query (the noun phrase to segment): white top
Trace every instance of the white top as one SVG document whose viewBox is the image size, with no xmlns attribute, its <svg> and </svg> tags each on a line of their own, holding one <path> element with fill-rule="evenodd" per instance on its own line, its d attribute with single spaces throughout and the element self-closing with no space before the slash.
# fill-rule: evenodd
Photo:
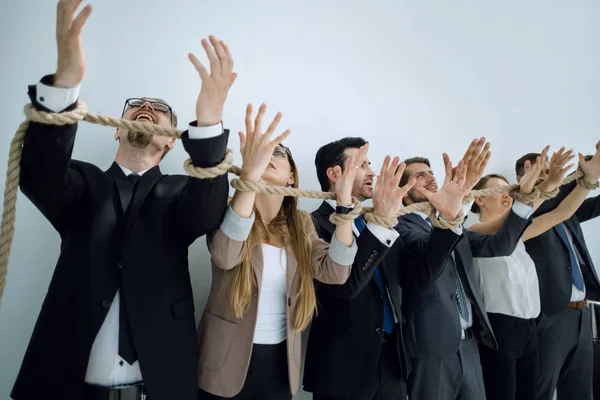
<svg viewBox="0 0 600 400">
<path fill-rule="evenodd" d="M 254 343 L 259 344 L 277 344 L 283 342 L 287 336 L 287 265 L 286 252 L 285 248 L 280 248 L 262 243 L 263 261 L 263 272 L 260 292 L 258 298 L 258 313 L 254 336 Z"/>
<path fill-rule="evenodd" d="M 480 272 L 480 280 L 486 312 L 497 313 L 525 319 L 533 319 L 539 316 L 541 309 L 538 278 L 533 260 L 526 251 L 524 243 L 520 240 L 515 250 L 510 256 L 490 258 L 475 258 L 474 261 Z"/>
<path fill-rule="evenodd" d="M 120 291 L 117 290 L 106 317 L 96 337 L 91 350 L 85 377 L 85 382 L 96 385 L 107 387 L 126 386 L 142 381 L 142 376 L 138 360 L 132 366 L 118 355 L 119 327 Z M 80 86 L 68 89 L 52 87 L 39 82 L 36 87 L 37 91 L 37 100 L 52 112 L 61 112 L 78 100 Z M 189 139 L 206 139 L 223 134 L 221 124 L 209 127 L 200 127 L 188 126 Z M 122 166 L 123 173 L 127 176 L 133 172 Z M 137 172 L 141 176 L 148 170 Z"/>
</svg>

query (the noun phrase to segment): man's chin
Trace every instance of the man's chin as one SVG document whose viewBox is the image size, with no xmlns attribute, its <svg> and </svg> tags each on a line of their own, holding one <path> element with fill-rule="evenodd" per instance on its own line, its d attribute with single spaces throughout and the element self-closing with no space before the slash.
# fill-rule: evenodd
<svg viewBox="0 0 600 400">
<path fill-rule="evenodd" d="M 152 143 L 153 137 L 154 135 L 149 133 L 143 132 L 133 132 L 129 131 L 127 135 L 127 140 L 130 145 L 135 148 L 139 149 L 143 149 Z"/>
</svg>

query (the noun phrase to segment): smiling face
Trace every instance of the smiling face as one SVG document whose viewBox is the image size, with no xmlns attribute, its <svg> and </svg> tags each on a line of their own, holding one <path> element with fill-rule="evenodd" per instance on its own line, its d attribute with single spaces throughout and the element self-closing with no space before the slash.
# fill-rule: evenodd
<svg viewBox="0 0 600 400">
<path fill-rule="evenodd" d="M 167 127 L 172 127 L 172 118 L 170 108 L 163 102 L 148 98 L 144 98 L 139 101 L 130 103 L 126 108 L 122 118 L 128 120 L 151 123 Z M 123 128 L 118 128 L 114 138 L 121 140 L 121 145 L 128 145 L 137 149 L 144 149 L 149 148 L 158 151 L 167 151 L 172 148 L 174 142 L 174 138 L 160 136 L 147 132 L 136 132 Z"/>
<path fill-rule="evenodd" d="M 507 210 L 511 208 L 513 204 L 513 200 L 507 192 L 502 194 L 495 194 L 482 197 L 477 197 L 475 201 L 479 208 L 479 212 L 483 215 L 490 216 L 502 215 Z M 502 187 L 507 186 L 508 182 L 498 177 L 493 177 L 488 179 L 482 189 Z"/>
<path fill-rule="evenodd" d="M 404 203 L 407 205 L 414 203 L 426 202 L 427 198 L 415 190 L 415 188 L 420 187 L 427 189 L 429 191 L 434 193 L 438 191 L 438 184 L 436 179 L 430 166 L 425 163 L 416 162 L 406 166 L 405 173 L 408 179 L 414 178 L 416 179 L 416 183 L 404 199 Z"/>
</svg>

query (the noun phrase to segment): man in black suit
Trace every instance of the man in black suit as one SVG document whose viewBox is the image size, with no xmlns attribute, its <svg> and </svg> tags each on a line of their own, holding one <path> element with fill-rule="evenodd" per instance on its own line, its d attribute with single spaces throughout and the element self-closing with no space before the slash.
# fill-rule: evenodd
<svg viewBox="0 0 600 400">
<path fill-rule="evenodd" d="M 459 237 L 455 231 L 448 229 L 434 229 L 432 234 L 417 244 L 406 246 L 393 229 L 386 229 L 371 222 L 366 223 L 362 217 L 354 221 L 354 232 L 357 237 L 358 251 L 349 280 L 343 285 L 319 285 L 317 289 L 318 314 L 313 320 L 308 342 L 304 374 L 304 390 L 312 392 L 315 400 L 404 400 L 406 396 L 405 380 L 411 368 L 406 357 L 402 333 L 401 291 L 399 284 L 399 268 L 416 268 L 414 274 L 415 284 L 427 284 L 450 255 Z M 396 157 L 390 167 L 387 156 L 377 183 L 373 190 L 374 173 L 368 162 L 358 167 L 352 195 L 362 201 L 373 197 L 374 214 L 395 217 L 404 195 L 415 182 L 406 182 L 401 189 L 398 184 L 405 166 Z M 367 143 L 361 138 L 344 138 L 324 146 L 318 151 L 315 161 L 318 177 L 324 191 L 331 191 L 338 177 L 335 172 L 336 165 L 344 168 L 345 161 Z M 460 214 L 462 200 L 465 194 L 462 180 L 447 183 L 431 200 L 444 218 L 452 220 Z M 329 242 L 336 228 L 328 219 L 334 211 L 345 208 L 327 200 L 312 214 L 320 237 Z M 411 259 L 409 263 L 399 263 L 404 259 Z M 462 173 L 466 175 L 466 165 Z"/>
<path fill-rule="evenodd" d="M 463 232 L 452 254 L 441 267 L 432 283 L 425 287 L 414 287 L 412 275 L 414 269 L 401 269 L 405 272 L 400 278 L 403 291 L 403 313 L 406 319 L 405 338 L 412 368 L 408 383 L 408 393 L 411 400 L 447 399 L 451 400 L 460 399 L 477 400 L 486 399 L 476 338 L 489 347 L 496 348 L 497 344 L 488 320 L 482 300 L 479 281 L 472 257 L 493 257 L 509 255 L 514 251 L 519 239 L 530 222 L 531 206 L 516 202 L 501 231 L 494 235 L 482 235 L 467 231 Z M 417 157 L 404 161 L 407 165 L 401 184 L 413 178 L 417 180 L 415 186 L 404 199 L 405 205 L 427 201 L 438 189 L 436 180 L 431 169 L 429 159 Z M 423 213 L 416 212 L 400 218 L 396 228 L 402 240 L 408 245 L 418 242 L 428 235 L 432 229 L 428 216 Z M 480 160 L 474 160 L 466 155 L 464 160 L 470 164 L 480 165 Z M 473 176 L 469 184 L 474 186 L 480 177 Z"/>
<path fill-rule="evenodd" d="M 583 235 L 580 223 L 593 219 L 600 215 L 600 195 L 585 200 L 574 215 L 562 223 L 525 243 L 527 251 L 535 263 L 540 287 L 541 313 L 538 319 L 538 332 L 540 363 L 536 399 L 541 400 L 551 400 L 556 389 L 558 399 L 592 399 L 593 363 L 593 343 L 589 309 L 586 306 L 585 299 L 600 301 L 600 283 Z M 533 217 L 546 213 L 555 208 L 577 184 L 575 183 L 561 187 L 560 194 L 553 199 L 542 204 Z M 537 158 L 537 153 L 529 153 L 520 158 L 516 163 L 517 181 L 523 174 L 525 161 Z"/>
<path fill-rule="evenodd" d="M 196 400 L 197 396 L 197 362 L 193 295 L 188 268 L 188 246 L 199 237 L 218 228 L 226 206 L 228 183 L 226 176 L 203 180 L 182 176 L 163 175 L 157 164 L 174 143 L 174 139 L 118 128 L 116 135 L 119 145 L 114 164 L 105 172 L 91 164 L 71 158 L 78 124 L 61 126 L 31 123 L 25 137 L 21 163 L 20 188 L 61 235 L 62 243 L 60 256 L 11 396 L 16 400 L 45 399 L 81 400 L 98 399 Z M 212 76 L 208 74 L 195 57 L 190 56 L 203 81 L 196 110 L 197 119 L 181 137 L 194 166 L 207 167 L 219 164 L 225 157 L 228 132 L 221 127 L 223 103 L 234 78 L 231 58 L 225 45 L 211 37 L 212 46 L 204 39 L 203 44 L 211 61 Z M 89 4 L 74 18 L 80 0 L 61 0 L 58 5 L 57 34 L 59 62 L 56 74 L 44 77 L 41 82 L 28 88 L 31 101 L 38 110 L 58 112 L 74 109 L 85 68 L 79 33 L 91 11 Z M 176 126 L 176 116 L 167 103 L 154 97 L 126 100 L 123 118 L 167 126 Z"/>
</svg>

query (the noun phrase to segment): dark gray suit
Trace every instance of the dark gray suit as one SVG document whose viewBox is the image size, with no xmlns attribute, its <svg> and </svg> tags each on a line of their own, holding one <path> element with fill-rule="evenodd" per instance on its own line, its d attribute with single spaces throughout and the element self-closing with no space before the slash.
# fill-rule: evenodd
<svg viewBox="0 0 600 400">
<path fill-rule="evenodd" d="M 538 321 L 538 331 L 540 358 L 540 369 L 538 379 L 537 399 L 551 400 L 556 387 L 559 399 L 587 399 L 592 399 L 593 360 L 593 346 L 589 310 L 569 307 L 573 282 L 569 252 L 567 245 L 554 227 L 541 235 L 526 242 L 526 248 L 536 265 L 539 281 L 542 312 Z M 573 217 L 562 223 L 570 235 L 577 254 L 585 285 L 587 299 L 600 301 L 600 283 L 585 241 L 580 223 L 600 216 L 600 196 L 585 200 Z M 543 205 L 534 216 L 544 213 L 554 208 L 572 189 L 574 185 L 561 187 L 561 195 Z"/>
<path fill-rule="evenodd" d="M 489 257 L 508 256 L 513 252 L 529 221 L 521 218 L 511 211 L 506 223 L 496 235 L 484 235 L 466 231 L 462 234 L 454 251 L 454 261 L 451 257 L 440 269 L 439 274 L 432 284 L 424 288 L 411 287 L 413 270 L 401 269 L 406 275 L 401 278 L 403 293 L 403 313 L 406 319 L 405 330 L 405 339 L 412 366 L 412 373 L 407 383 L 410 399 L 462 399 L 483 400 L 485 396 L 477 343 L 475 338 L 492 348 L 497 348 L 497 344 L 489 322 L 481 295 L 479 280 L 473 261 L 473 257 Z M 431 226 L 417 214 L 410 214 L 399 219 L 399 223 L 396 228 L 407 245 L 418 241 L 430 232 Z M 461 338 L 462 332 L 456 299 L 456 284 L 457 274 L 460 278 L 467 298 L 471 301 L 473 316 L 473 338 Z"/>
</svg>

